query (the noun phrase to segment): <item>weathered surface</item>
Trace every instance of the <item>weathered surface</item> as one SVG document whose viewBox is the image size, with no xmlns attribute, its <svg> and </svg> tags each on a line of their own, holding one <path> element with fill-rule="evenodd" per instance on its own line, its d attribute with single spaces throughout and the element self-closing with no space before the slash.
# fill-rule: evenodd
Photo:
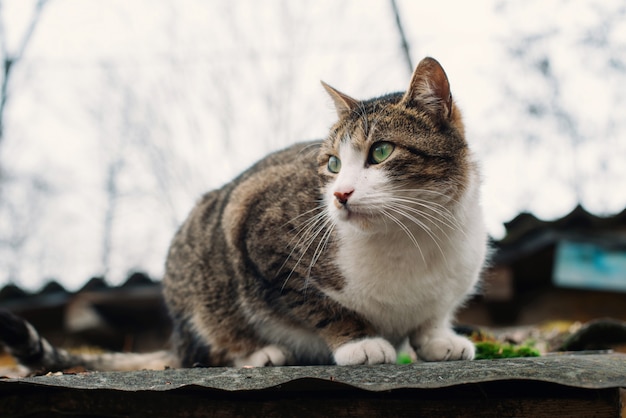
<svg viewBox="0 0 626 418">
<path fill-rule="evenodd" d="M 84 416 L 369 416 L 445 415 L 460 416 L 553 416 L 571 415 L 619 416 L 621 388 L 626 387 L 626 355 L 622 354 L 549 356 L 537 358 L 376 366 L 332 367 L 291 367 L 240 369 L 231 368 L 177 369 L 158 371 L 87 373 L 8 379 L 0 379 L 0 416 L 26 417 L 79 415 Z"/>
<path fill-rule="evenodd" d="M 505 380 L 533 380 L 583 388 L 596 388 L 626 387 L 626 355 L 621 354 L 599 355 L 559 355 L 536 358 L 523 358 L 466 362 L 421 363 L 409 365 L 388 365 L 343 367 L 329 366 L 307 367 L 231 368 L 172 369 L 159 371 L 115 372 L 98 372 L 69 375 L 52 375 L 24 378 L 0 380 L 0 391 L 8 385 L 23 384 L 58 386 L 77 389 L 109 389 L 127 391 L 164 391 L 187 386 L 194 386 L 227 391 L 248 391 L 293 385 L 300 386 L 303 379 L 320 388 L 330 388 L 340 384 L 370 391 L 385 391 L 397 389 L 433 389 L 465 384 Z"/>
</svg>

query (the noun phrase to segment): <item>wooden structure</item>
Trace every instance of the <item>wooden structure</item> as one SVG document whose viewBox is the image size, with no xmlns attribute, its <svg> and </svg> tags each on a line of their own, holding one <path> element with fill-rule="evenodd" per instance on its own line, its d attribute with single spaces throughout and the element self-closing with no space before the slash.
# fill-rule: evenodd
<svg viewBox="0 0 626 418">
<path fill-rule="evenodd" d="M 527 325 L 549 320 L 568 320 L 585 322 L 595 318 L 608 317 L 626 320 L 626 210 L 611 217 L 595 216 L 579 206 L 562 218 L 549 221 L 543 221 L 528 213 L 521 214 L 506 224 L 506 236 L 500 240 L 493 243 L 494 251 L 490 268 L 485 275 L 482 295 L 474 307 L 482 312 L 467 312 L 467 319 L 461 318 L 462 322 L 486 325 Z"/>
</svg>

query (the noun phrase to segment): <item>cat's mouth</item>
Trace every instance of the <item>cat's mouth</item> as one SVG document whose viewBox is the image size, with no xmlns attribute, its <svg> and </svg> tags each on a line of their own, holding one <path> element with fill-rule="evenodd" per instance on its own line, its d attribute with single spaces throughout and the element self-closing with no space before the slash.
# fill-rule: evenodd
<svg viewBox="0 0 626 418">
<path fill-rule="evenodd" d="M 369 211 L 364 210 L 356 205 L 346 204 L 338 204 L 335 202 L 337 209 L 338 218 L 342 221 L 347 222 L 354 222 L 362 226 L 367 226 L 371 224 L 375 217 L 374 214 Z"/>
</svg>

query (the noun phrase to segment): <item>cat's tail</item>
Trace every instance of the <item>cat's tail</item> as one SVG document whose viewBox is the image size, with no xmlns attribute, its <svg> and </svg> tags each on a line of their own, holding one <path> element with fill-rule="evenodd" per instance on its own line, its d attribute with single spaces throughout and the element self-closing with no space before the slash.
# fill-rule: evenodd
<svg viewBox="0 0 626 418">
<path fill-rule="evenodd" d="M 29 322 L 5 310 L 0 310 L 0 345 L 4 345 L 9 353 L 22 365 L 27 367 L 31 370 L 39 373 L 51 371 L 61 371 L 75 367 L 83 367 L 88 370 L 107 371 L 120 371 L 150 369 L 163 369 L 167 367 L 178 367 L 176 357 L 170 352 L 165 350 L 149 353 L 113 353 L 91 354 L 75 354 L 63 349 L 52 346 L 46 339 L 42 337 Z"/>
</svg>

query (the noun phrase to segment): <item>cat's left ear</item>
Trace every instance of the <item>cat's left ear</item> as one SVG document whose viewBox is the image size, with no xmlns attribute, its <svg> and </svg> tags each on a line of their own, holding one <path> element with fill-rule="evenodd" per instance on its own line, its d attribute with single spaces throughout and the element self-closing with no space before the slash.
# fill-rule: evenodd
<svg viewBox="0 0 626 418">
<path fill-rule="evenodd" d="M 400 102 L 408 106 L 415 105 L 423 107 L 434 116 L 444 119 L 450 118 L 452 111 L 452 98 L 448 79 L 444 70 L 437 60 L 426 56 L 418 65 L 413 74 L 409 88 Z"/>
<path fill-rule="evenodd" d="M 333 101 L 339 118 L 343 118 L 353 112 L 359 105 L 359 101 L 339 91 L 322 81 L 321 82 L 322 85 L 329 94 Z"/>
</svg>

